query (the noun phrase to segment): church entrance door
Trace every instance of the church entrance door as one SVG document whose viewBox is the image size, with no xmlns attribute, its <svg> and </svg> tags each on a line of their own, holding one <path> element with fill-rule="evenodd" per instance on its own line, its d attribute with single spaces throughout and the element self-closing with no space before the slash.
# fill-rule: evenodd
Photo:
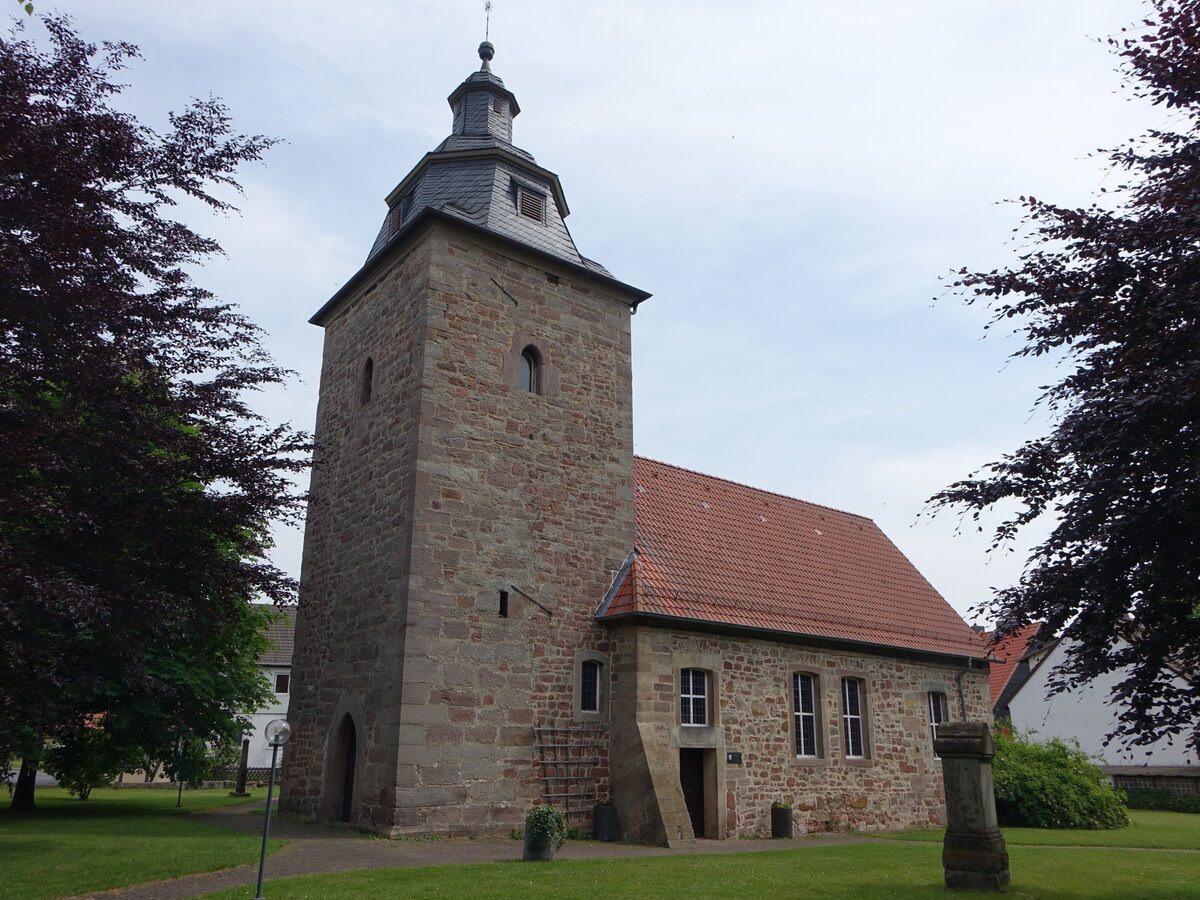
<svg viewBox="0 0 1200 900">
<path fill-rule="evenodd" d="M 705 780 L 704 750 L 697 748 L 680 748 L 680 781 L 685 803 L 696 839 L 706 837 L 705 824 Z"/>
</svg>

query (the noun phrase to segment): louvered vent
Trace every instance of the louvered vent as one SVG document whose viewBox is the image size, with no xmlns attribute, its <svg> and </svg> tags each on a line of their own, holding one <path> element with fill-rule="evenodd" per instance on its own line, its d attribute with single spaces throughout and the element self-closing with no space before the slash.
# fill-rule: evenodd
<svg viewBox="0 0 1200 900">
<path fill-rule="evenodd" d="M 503 102 L 500 98 L 492 98 L 492 111 L 497 114 L 503 114 L 504 111 Z"/>
<path fill-rule="evenodd" d="M 543 223 L 545 216 L 545 198 L 541 195 L 525 189 L 518 189 L 518 210 L 521 215 Z"/>
</svg>

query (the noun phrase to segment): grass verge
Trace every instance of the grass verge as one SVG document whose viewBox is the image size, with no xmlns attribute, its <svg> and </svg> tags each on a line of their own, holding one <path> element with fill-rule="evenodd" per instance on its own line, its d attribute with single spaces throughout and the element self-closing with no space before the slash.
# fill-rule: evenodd
<svg viewBox="0 0 1200 900">
<path fill-rule="evenodd" d="M 1048 846 L 1109 847 L 1200 850 L 1200 816 L 1181 813 L 1144 810 L 1129 810 L 1130 826 L 1122 829 L 1080 830 L 1066 829 L 1058 830 L 1031 828 L 1002 828 L 1007 846 L 1037 845 Z M 897 832 L 877 835 L 885 838 L 941 843 L 945 829 L 928 829 L 917 831 Z"/>
<path fill-rule="evenodd" d="M 228 796 L 228 790 L 184 791 L 182 807 L 177 810 L 175 790 L 95 789 L 87 802 L 72 798 L 61 788 L 37 788 L 37 811 L 17 814 L 0 808 L 0 896 L 6 900 L 39 900 L 62 897 L 257 862 L 262 837 L 235 833 L 188 820 L 184 814 L 247 802 Z M 272 850 L 282 845 L 275 840 Z"/>
<path fill-rule="evenodd" d="M 560 861 L 549 863 L 504 863 L 355 871 L 272 881 L 263 893 L 274 900 L 353 897 L 359 900 L 406 898 L 504 898 L 523 896 L 566 898 L 637 898 L 681 897 L 708 898 L 785 897 L 860 900 L 912 900 L 947 897 L 938 846 L 880 843 L 714 856 Z M 1200 881 L 1200 855 L 1163 851 L 1015 847 L 1010 854 L 1014 881 L 1004 897 L 1050 900 L 1125 900 L 1132 897 L 1196 898 Z M 253 886 L 207 895 L 212 900 L 242 900 L 253 896 Z"/>
</svg>

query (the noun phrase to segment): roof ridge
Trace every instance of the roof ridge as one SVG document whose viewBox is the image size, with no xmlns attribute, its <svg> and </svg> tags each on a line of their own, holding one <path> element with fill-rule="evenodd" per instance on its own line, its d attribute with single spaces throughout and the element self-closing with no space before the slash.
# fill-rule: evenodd
<svg viewBox="0 0 1200 900">
<path fill-rule="evenodd" d="M 718 476 L 644 456 L 635 454 L 634 461 L 640 460 L 664 467 L 688 473 L 712 480 L 722 482 L 740 488 L 794 502 L 863 520 L 877 526 L 872 518 L 861 514 L 819 503 L 776 491 L 758 487 L 731 479 Z"/>
</svg>

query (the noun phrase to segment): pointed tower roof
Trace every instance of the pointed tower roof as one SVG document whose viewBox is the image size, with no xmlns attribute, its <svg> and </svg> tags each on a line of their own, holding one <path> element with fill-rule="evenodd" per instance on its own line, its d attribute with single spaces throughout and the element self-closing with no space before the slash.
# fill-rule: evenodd
<svg viewBox="0 0 1200 900">
<path fill-rule="evenodd" d="M 569 211 L 557 175 L 537 165 L 531 153 L 512 145 L 513 119 L 521 112 L 515 96 L 491 70 L 494 47 L 486 41 L 479 48 L 482 67 L 468 76 L 447 98 L 452 111 L 452 133 L 414 168 L 387 197 L 388 211 L 368 259 L 379 253 L 409 222 L 427 208 L 442 211 L 604 275 L 609 274 L 604 267 L 580 255 L 565 224 Z"/>
<path fill-rule="evenodd" d="M 387 196 L 388 211 L 362 269 L 309 320 L 319 326 L 346 295 L 385 255 L 389 247 L 398 246 L 417 223 L 431 216 L 456 221 L 569 264 L 628 292 L 633 307 L 651 295 L 615 279 L 604 266 L 580 255 L 563 219 L 570 213 L 557 175 L 537 164 L 532 154 L 512 144 L 512 123 L 521 110 L 514 95 L 491 70 L 494 47 L 487 40 L 479 46 L 480 69 L 470 74 L 447 98 L 452 111 L 452 133 L 426 155 Z"/>
</svg>

